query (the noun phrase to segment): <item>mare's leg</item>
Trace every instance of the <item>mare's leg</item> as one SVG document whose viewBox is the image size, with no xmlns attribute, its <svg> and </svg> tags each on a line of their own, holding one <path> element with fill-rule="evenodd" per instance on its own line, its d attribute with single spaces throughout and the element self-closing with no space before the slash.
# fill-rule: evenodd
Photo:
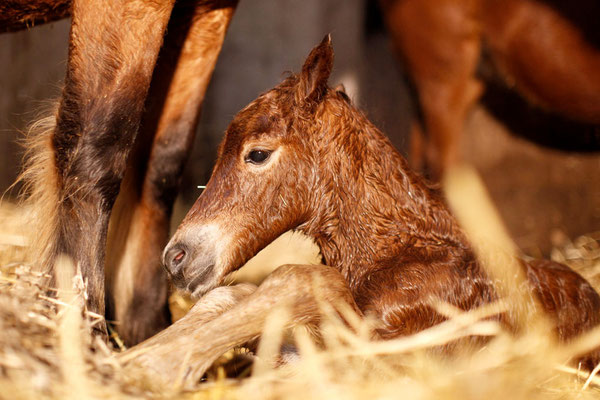
<svg viewBox="0 0 600 400">
<path fill-rule="evenodd" d="M 424 127 L 428 142 L 424 153 L 425 161 L 434 177 L 439 178 L 446 168 L 460 159 L 459 142 L 466 114 L 480 95 L 481 85 L 474 77 L 480 51 L 480 31 L 478 23 L 479 0 L 381 0 L 385 20 L 396 48 L 405 62 L 407 70 L 414 82 L 418 95 L 423 118 Z M 415 160 L 416 165 L 423 164 L 422 160 Z"/>
<path fill-rule="evenodd" d="M 119 334 L 126 344 L 135 344 L 159 331 L 170 323 L 167 300 L 167 276 L 162 266 L 161 253 L 168 240 L 170 218 L 183 167 L 191 149 L 203 99 L 236 4 L 237 0 L 179 1 L 174 8 L 154 74 L 135 149 L 130 158 L 125 178 L 112 216 L 107 259 L 107 290 L 111 296 L 109 315 L 117 321 Z"/>
<path fill-rule="evenodd" d="M 109 217 L 125 171 L 126 161 L 135 138 L 155 63 L 174 0 L 147 1 L 113 0 L 109 7 L 104 0 L 74 0 L 72 7 L 72 22 L 67 72 L 62 97 L 56 117 L 56 125 L 48 144 L 53 154 L 48 161 L 46 172 L 53 181 L 54 199 L 48 207 L 56 207 L 47 215 L 42 215 L 50 226 L 45 256 L 46 261 L 51 266 L 55 255 L 63 253 L 73 258 L 87 283 L 87 304 L 89 309 L 103 315 L 105 310 L 105 293 L 104 258 Z"/>
<path fill-rule="evenodd" d="M 593 1 L 580 1 L 570 4 L 566 3 L 523 0 L 485 0 L 481 19 L 484 21 L 486 43 L 492 53 L 494 61 L 506 79 L 534 104 L 562 114 L 579 121 L 600 125 L 600 51 L 600 34 L 589 38 L 582 26 L 587 27 L 597 32 L 598 16 L 600 12 L 600 5 Z M 561 14 L 560 8 L 565 8 L 578 16 L 572 20 Z"/>
</svg>

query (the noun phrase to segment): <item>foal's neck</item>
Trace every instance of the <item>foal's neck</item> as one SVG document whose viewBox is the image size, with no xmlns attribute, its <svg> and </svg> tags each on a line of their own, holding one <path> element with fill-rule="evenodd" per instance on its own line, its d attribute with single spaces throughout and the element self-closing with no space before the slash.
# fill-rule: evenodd
<svg viewBox="0 0 600 400">
<path fill-rule="evenodd" d="M 331 119 L 323 126 L 322 147 L 328 151 L 323 151 L 320 158 L 320 178 L 313 202 L 315 206 L 312 218 L 302 229 L 317 242 L 321 249 L 325 262 L 341 271 L 352 286 L 359 283 L 372 266 L 384 263 L 402 263 L 402 257 L 408 250 L 413 254 L 420 251 L 429 255 L 443 248 L 468 248 L 464 236 L 440 195 L 428 185 L 423 178 L 409 170 L 407 163 L 385 136 L 358 111 L 351 108 L 341 120 Z"/>
</svg>

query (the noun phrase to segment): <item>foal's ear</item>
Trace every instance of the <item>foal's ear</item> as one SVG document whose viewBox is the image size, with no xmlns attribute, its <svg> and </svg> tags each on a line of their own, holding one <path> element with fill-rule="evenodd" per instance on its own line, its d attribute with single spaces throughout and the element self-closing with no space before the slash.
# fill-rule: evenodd
<svg viewBox="0 0 600 400">
<path fill-rule="evenodd" d="M 298 91 L 298 100 L 302 102 L 306 101 L 311 102 L 319 101 L 326 90 L 327 86 L 327 82 L 333 66 L 333 57 L 334 57 L 330 34 L 327 34 L 319 45 L 314 48 L 308 56 L 303 66 L 300 76 Z"/>
</svg>

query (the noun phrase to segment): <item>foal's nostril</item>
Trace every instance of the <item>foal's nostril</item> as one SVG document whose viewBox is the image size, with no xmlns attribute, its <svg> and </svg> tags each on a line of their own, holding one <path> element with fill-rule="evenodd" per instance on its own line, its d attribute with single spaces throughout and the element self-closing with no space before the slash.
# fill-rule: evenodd
<svg viewBox="0 0 600 400">
<path fill-rule="evenodd" d="M 180 251 L 173 259 L 173 262 L 179 263 L 183 258 L 185 256 L 185 252 L 184 251 Z"/>
<path fill-rule="evenodd" d="M 180 271 L 182 266 L 183 265 L 187 255 L 186 251 L 176 245 L 166 251 L 164 257 L 163 262 L 168 272 L 173 275 L 177 275 Z"/>
</svg>

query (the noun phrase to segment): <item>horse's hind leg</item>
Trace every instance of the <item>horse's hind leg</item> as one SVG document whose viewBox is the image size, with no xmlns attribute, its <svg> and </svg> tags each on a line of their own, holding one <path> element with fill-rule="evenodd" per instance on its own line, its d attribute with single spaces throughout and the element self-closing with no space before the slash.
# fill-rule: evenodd
<svg viewBox="0 0 600 400">
<path fill-rule="evenodd" d="M 162 267 L 161 254 L 168 239 L 170 219 L 174 200 L 177 194 L 181 173 L 190 151 L 204 95 L 211 76 L 230 20 L 237 4 L 237 0 L 180 2 L 175 5 L 153 78 L 135 149 L 130 158 L 125 179 L 111 219 L 107 263 L 108 290 L 112 297 L 109 315 L 117 321 L 117 328 L 122 339 L 128 344 L 135 344 L 162 329 L 170 322 L 167 304 L 167 277 Z"/>
<path fill-rule="evenodd" d="M 386 23 L 396 47 L 403 59 L 417 91 L 422 114 L 426 142 L 423 154 L 428 168 L 435 178 L 439 178 L 443 170 L 459 160 L 459 143 L 466 115 L 481 93 L 481 85 L 474 75 L 480 52 L 479 0 L 403 0 L 387 1 L 381 0 Z M 424 160 L 411 160 L 417 164 L 422 164 Z"/>
<path fill-rule="evenodd" d="M 103 315 L 105 310 L 104 256 L 109 217 L 125 171 L 126 161 L 137 132 L 153 69 L 174 0 L 150 1 L 113 0 L 109 6 L 102 0 L 74 0 L 72 7 L 72 22 L 67 72 L 63 91 L 56 117 L 56 124 L 45 145 L 49 152 L 44 165 L 38 165 L 37 181 L 29 183 L 33 191 L 44 192 L 36 198 L 41 199 L 39 220 L 44 226 L 45 238 L 36 238 L 43 248 L 43 260 L 50 268 L 56 255 L 63 253 L 73 258 L 87 283 L 87 305 L 90 310 Z"/>
</svg>

